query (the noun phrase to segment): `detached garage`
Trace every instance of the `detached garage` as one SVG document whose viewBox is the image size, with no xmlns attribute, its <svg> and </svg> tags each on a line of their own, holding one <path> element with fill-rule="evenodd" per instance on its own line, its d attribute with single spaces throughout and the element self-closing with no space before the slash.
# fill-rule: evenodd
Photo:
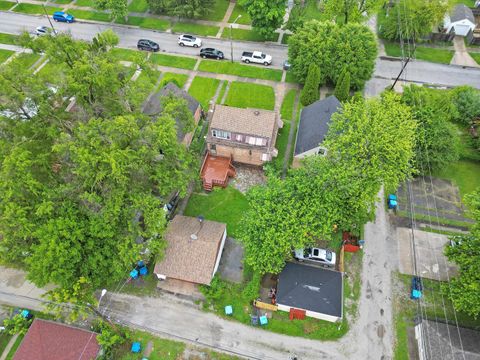
<svg viewBox="0 0 480 360">
<path fill-rule="evenodd" d="M 454 31 L 456 35 L 462 36 L 466 36 L 469 32 L 474 30 L 476 26 L 475 23 L 475 18 L 471 9 L 463 4 L 458 4 L 453 10 L 451 14 L 446 16 L 444 23 L 444 27 L 447 33 Z"/>
<path fill-rule="evenodd" d="M 311 317 L 332 322 L 336 322 L 341 320 L 343 316 L 343 275 L 341 272 L 319 268 L 312 266 L 288 262 L 280 274 L 277 285 L 276 300 L 278 306 L 278 310 L 295 313 L 303 312 L 305 316 Z"/>
</svg>

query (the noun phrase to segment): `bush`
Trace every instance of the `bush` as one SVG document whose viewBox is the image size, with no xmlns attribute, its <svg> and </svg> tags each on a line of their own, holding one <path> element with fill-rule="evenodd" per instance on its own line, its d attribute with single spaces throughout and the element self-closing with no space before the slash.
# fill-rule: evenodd
<svg viewBox="0 0 480 360">
<path fill-rule="evenodd" d="M 302 90 L 300 98 L 302 105 L 307 106 L 313 103 L 319 99 L 319 87 L 321 74 L 320 76 L 320 70 L 317 65 L 312 63 L 309 67 L 308 73 L 304 88 Z"/>
<path fill-rule="evenodd" d="M 461 86 L 452 90 L 451 95 L 453 104 L 455 105 L 454 120 L 462 125 L 466 126 L 470 126 L 475 119 L 480 115 L 480 92 L 477 90 L 469 86 Z"/>
<path fill-rule="evenodd" d="M 341 74 L 336 85 L 334 94 L 338 100 L 342 102 L 347 101 L 350 97 L 350 74 L 345 68 L 344 70 Z"/>
<path fill-rule="evenodd" d="M 258 298 L 260 290 L 261 280 L 261 275 L 259 272 L 255 272 L 252 278 L 245 287 L 242 292 L 242 296 L 245 300 L 246 302 L 250 302 Z"/>
<path fill-rule="evenodd" d="M 17 334 L 21 335 L 25 335 L 27 332 L 32 322 L 32 319 L 28 319 L 24 318 L 21 314 L 17 314 L 11 318 L 8 318 L 4 320 L 3 325 L 5 328 L 5 330 L 8 334 L 13 335 Z"/>
</svg>

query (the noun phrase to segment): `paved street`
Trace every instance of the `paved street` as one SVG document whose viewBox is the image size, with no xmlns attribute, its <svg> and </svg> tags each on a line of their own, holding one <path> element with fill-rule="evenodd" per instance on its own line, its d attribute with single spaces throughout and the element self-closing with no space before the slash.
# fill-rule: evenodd
<svg viewBox="0 0 480 360">
<path fill-rule="evenodd" d="M 167 52 L 194 56 L 198 54 L 198 50 L 190 48 L 182 48 L 177 45 L 177 35 L 150 30 L 134 28 L 112 24 L 80 23 L 69 24 L 55 23 L 59 31 L 71 31 L 74 37 L 81 39 L 90 40 L 96 33 L 111 28 L 120 36 L 120 47 L 135 48 L 137 40 L 141 38 L 147 38 L 157 41 L 160 45 L 161 50 Z M 448 86 L 469 85 L 480 88 L 480 69 L 437 64 L 420 61 L 413 61 L 408 64 L 405 79 L 410 81 Z M 0 11 L 0 32 L 7 33 L 19 33 L 24 30 L 33 31 L 37 26 L 49 24 L 44 16 L 35 16 L 4 12 Z M 273 67 L 279 67 L 287 57 L 287 47 L 280 45 L 238 41 L 233 41 L 234 59 L 239 60 L 242 51 L 261 50 L 273 55 Z M 387 84 L 398 75 L 401 68 L 401 62 L 378 58 L 374 77 L 367 86 L 371 89 L 375 89 L 375 94 L 384 89 L 383 85 Z M 204 42 L 205 46 L 214 47 L 223 50 L 228 58 L 230 54 L 230 41 L 223 39 L 206 38 Z"/>
</svg>

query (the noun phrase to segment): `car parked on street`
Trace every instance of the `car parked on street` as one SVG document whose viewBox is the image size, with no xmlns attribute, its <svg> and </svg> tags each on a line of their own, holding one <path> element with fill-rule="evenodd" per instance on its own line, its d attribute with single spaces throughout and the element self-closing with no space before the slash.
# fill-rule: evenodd
<svg viewBox="0 0 480 360">
<path fill-rule="evenodd" d="M 178 44 L 181 46 L 188 46 L 196 48 L 198 48 L 202 46 L 202 40 L 192 35 L 184 34 L 182 35 L 180 35 L 178 39 Z"/>
<path fill-rule="evenodd" d="M 155 52 L 159 51 L 159 44 L 151 40 L 145 39 L 139 39 L 137 43 L 137 48 L 140 50 L 150 51 Z"/>
<path fill-rule="evenodd" d="M 44 26 L 38 26 L 35 30 L 35 34 L 38 36 L 48 35 L 52 33 L 52 29 L 50 27 Z"/>
<path fill-rule="evenodd" d="M 67 13 L 60 11 L 58 11 L 53 14 L 53 20 L 58 22 L 62 22 L 73 23 L 75 20 L 74 16 L 71 15 Z"/>
<path fill-rule="evenodd" d="M 271 65 L 272 61 L 272 57 L 259 51 L 256 51 L 252 52 L 243 52 L 242 55 L 241 61 L 247 63 L 255 63 L 262 64 L 266 66 Z"/>
<path fill-rule="evenodd" d="M 222 51 L 212 48 L 202 48 L 200 51 L 200 56 L 203 58 L 208 58 L 215 59 L 219 60 L 224 59 L 224 54 Z"/>
<path fill-rule="evenodd" d="M 303 249 L 295 249 L 294 254 L 294 258 L 299 261 L 307 261 L 314 262 L 321 265 L 325 267 L 334 267 L 336 263 L 336 254 L 329 250 L 318 248 L 307 248 Z"/>
</svg>

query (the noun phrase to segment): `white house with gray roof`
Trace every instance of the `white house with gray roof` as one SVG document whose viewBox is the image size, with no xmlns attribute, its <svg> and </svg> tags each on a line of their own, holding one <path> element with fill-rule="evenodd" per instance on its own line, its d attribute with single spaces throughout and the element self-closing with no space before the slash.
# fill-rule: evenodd
<svg viewBox="0 0 480 360">
<path fill-rule="evenodd" d="M 444 28 L 447 33 L 454 31 L 456 35 L 462 36 L 466 36 L 469 32 L 474 30 L 476 26 L 475 18 L 471 9 L 464 4 L 459 4 L 455 6 L 451 13 L 445 16 L 444 23 Z"/>
</svg>

